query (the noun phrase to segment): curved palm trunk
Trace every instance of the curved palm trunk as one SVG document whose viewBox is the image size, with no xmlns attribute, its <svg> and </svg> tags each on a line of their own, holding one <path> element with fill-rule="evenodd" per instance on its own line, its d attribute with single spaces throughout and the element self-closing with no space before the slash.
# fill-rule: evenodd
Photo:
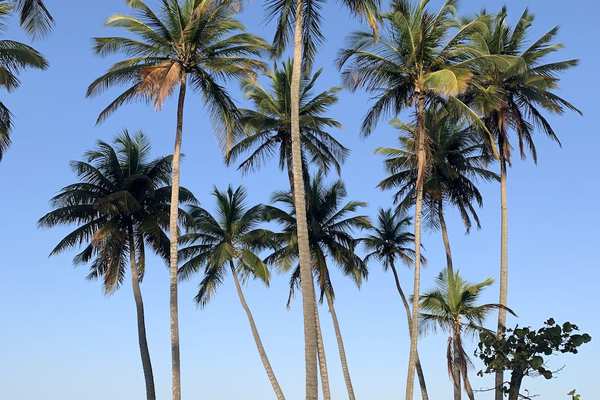
<svg viewBox="0 0 600 400">
<path fill-rule="evenodd" d="M 178 223 L 179 201 L 180 171 L 181 147 L 182 141 L 183 119 L 187 79 L 187 75 L 184 74 L 181 81 L 179 93 L 177 116 L 177 124 L 173 156 L 172 165 L 172 187 L 171 196 L 169 229 L 170 233 L 170 264 L 169 268 L 170 314 L 171 350 L 172 366 L 172 400 L 181 400 L 181 384 L 179 330 L 178 311 Z"/>
<path fill-rule="evenodd" d="M 327 300 L 328 306 L 329 311 L 331 315 L 336 337 L 342 370 L 348 394 L 349 400 L 354 400 L 356 399 L 349 370 L 345 349 L 341 332 L 337 316 L 334 305 L 333 299 L 330 292 L 326 291 L 325 295 Z"/>
<path fill-rule="evenodd" d="M 317 367 L 317 329 L 315 317 L 316 302 L 311 269 L 310 252 L 306 212 L 304 178 L 303 174 L 299 120 L 300 83 L 301 77 L 303 45 L 303 1 L 296 0 L 296 11 L 295 15 L 293 69 L 291 83 L 291 123 L 292 153 L 294 188 L 294 203 L 296 212 L 302 298 L 303 304 L 305 350 L 305 400 L 317 400 L 318 396 Z"/>
<path fill-rule="evenodd" d="M 263 345 L 251 311 L 247 303 L 238 278 L 237 272 L 231 262 L 230 266 L 235 285 L 237 294 L 240 302 L 247 316 L 260 358 L 276 396 L 277 400 L 285 400 L 285 398 L 271 365 Z"/>
<path fill-rule="evenodd" d="M 448 273 L 453 275 L 453 266 L 451 250 L 447 228 L 444 215 L 443 204 L 440 200 L 438 203 L 438 215 L 440 223 L 440 227 L 446 256 Z"/>
<path fill-rule="evenodd" d="M 132 287 L 136 308 L 138 339 L 140 353 L 145 381 L 146 395 L 146 400 L 156 400 L 153 372 L 147 340 L 145 321 L 144 307 L 139 279 L 138 266 L 136 261 L 135 250 L 136 249 L 132 230 L 130 229 L 129 234 L 130 260 Z"/>
<path fill-rule="evenodd" d="M 415 369 L 417 353 L 418 331 L 418 321 L 420 301 L 421 236 L 421 228 L 423 193 L 423 181 L 425 170 L 425 144 L 424 115 L 425 99 L 423 93 L 417 92 L 417 174 L 416 193 L 415 216 L 414 234 L 415 240 L 415 261 L 413 291 L 413 295 L 412 314 L 410 332 L 410 346 L 408 367 L 406 389 L 406 400 L 413 400 L 414 382 Z"/>
<path fill-rule="evenodd" d="M 402 302 L 404 306 L 407 319 L 407 324 L 410 335 L 411 317 L 410 307 L 406 297 L 400 283 L 399 277 L 396 269 L 394 265 L 391 265 L 397 290 L 401 298 Z M 422 400 L 429 400 L 428 393 L 425 380 L 423 371 L 418 352 L 417 351 L 416 360 L 416 369 L 419 382 Z"/>
<path fill-rule="evenodd" d="M 316 313 L 317 333 L 318 358 L 319 368 L 319 372 L 321 380 L 321 384 L 323 397 L 323 400 L 331 400 L 330 388 L 327 363 L 322 334 L 318 309 L 318 307 L 315 308 Z"/>
<path fill-rule="evenodd" d="M 450 366 L 452 372 L 453 388 L 453 400 L 461 400 L 461 380 L 460 361 L 459 357 L 460 351 L 460 346 L 455 333 L 453 333 L 453 338 L 450 339 L 452 350 L 449 349 L 449 354 L 451 354 L 451 360 L 449 360 Z"/>
</svg>

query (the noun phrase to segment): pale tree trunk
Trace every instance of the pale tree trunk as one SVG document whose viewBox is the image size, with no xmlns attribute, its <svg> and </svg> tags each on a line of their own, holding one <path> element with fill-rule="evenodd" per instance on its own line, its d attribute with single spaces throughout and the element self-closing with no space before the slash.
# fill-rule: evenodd
<svg viewBox="0 0 600 400">
<path fill-rule="evenodd" d="M 295 15 L 293 69 L 291 83 L 291 127 L 293 174 L 294 182 L 294 204 L 296 213 L 302 298 L 303 304 L 304 333 L 305 345 L 305 400 L 317 400 L 318 396 L 317 361 L 317 329 L 315 317 L 316 302 L 311 269 L 311 258 L 307 223 L 305 197 L 305 189 L 302 163 L 300 129 L 299 125 L 300 91 L 303 45 L 303 1 L 296 0 L 296 11 Z"/>
<path fill-rule="evenodd" d="M 237 294 L 240 302 L 247 316 L 260 358 L 276 396 L 277 400 L 286 400 L 271 365 L 265 350 L 252 314 L 246 300 L 238 278 L 237 272 L 232 262 L 230 264 L 231 271 L 234 281 Z"/>
<path fill-rule="evenodd" d="M 140 281 L 138 269 L 138 265 L 136 261 L 136 248 L 132 229 L 130 227 L 129 232 L 129 247 L 132 287 L 136 308 L 138 339 L 140 353 L 145 381 L 146 395 L 147 400 L 156 400 L 153 372 L 147 340 L 145 321 L 144 307 L 140 285 Z M 143 246 L 143 242 L 139 245 Z"/>
<path fill-rule="evenodd" d="M 424 95 L 418 91 L 417 96 L 417 172 L 416 194 L 414 234 L 415 242 L 415 264 L 414 273 L 413 296 L 412 313 L 410 333 L 410 346 L 406 388 L 406 400 L 413 400 L 414 382 L 415 369 L 417 353 L 419 308 L 420 308 L 420 286 L 421 252 L 421 228 L 423 193 L 423 183 L 426 163 L 425 144 L 424 112 L 425 100 Z"/>
<path fill-rule="evenodd" d="M 404 292 L 401 286 L 398 274 L 396 268 L 392 263 L 391 268 L 393 272 L 395 282 L 397 290 L 401 298 L 402 302 L 404 306 L 407 319 L 407 324 L 409 331 L 410 336 L 411 317 L 411 313 L 409 304 Z M 416 369 L 419 382 L 422 400 L 429 400 L 428 395 L 425 379 L 420 359 L 418 352 L 417 351 L 416 360 Z"/>
<path fill-rule="evenodd" d="M 172 365 L 172 400 L 181 400 L 181 380 L 178 308 L 178 223 L 181 149 L 182 139 L 184 106 L 185 100 L 187 80 L 187 75 L 184 74 L 181 81 L 179 93 L 177 116 L 177 124 L 173 156 L 172 165 L 172 182 L 169 231 L 170 231 L 170 265 L 169 269 L 170 313 L 171 351 Z"/>
<path fill-rule="evenodd" d="M 454 395 L 453 400 L 461 400 L 461 382 L 460 359 L 460 353 L 459 342 L 454 334 L 452 342 L 453 346 L 452 353 L 453 351 L 452 362 L 453 386 L 454 391 L 453 392 Z"/>
<path fill-rule="evenodd" d="M 325 295 L 327 300 L 328 308 L 331 315 L 335 333 L 337 342 L 340 360 L 345 383 L 346 385 L 349 400 L 354 400 L 356 399 L 349 370 L 345 349 L 337 315 L 335 310 L 334 303 L 333 299 L 330 292 L 326 291 Z"/>
<path fill-rule="evenodd" d="M 331 398 L 329 381 L 328 374 L 328 370 L 326 356 L 321 328 L 318 307 L 315 308 L 316 313 L 317 335 L 318 357 L 319 368 L 319 372 L 321 380 L 321 385 L 323 397 L 323 400 L 330 400 Z"/>
<path fill-rule="evenodd" d="M 508 221 L 507 198 L 507 151 L 504 147 L 508 144 L 503 141 L 506 135 L 504 124 L 504 117 L 500 113 L 499 120 L 499 128 L 500 132 L 499 136 L 501 191 L 501 247 L 500 262 L 499 297 L 499 304 L 507 307 L 508 281 Z M 495 400 L 503 400 L 503 395 L 502 387 L 504 382 L 504 376 L 503 371 L 497 371 L 495 378 Z M 500 335 L 505 331 L 507 318 L 506 309 L 499 307 L 498 316 L 498 325 L 497 334 Z"/>
<path fill-rule="evenodd" d="M 438 201 L 438 215 L 440 223 L 440 227 L 446 256 L 448 274 L 453 274 L 453 266 L 451 250 L 447 228 L 444 215 L 443 205 L 442 201 Z"/>
</svg>

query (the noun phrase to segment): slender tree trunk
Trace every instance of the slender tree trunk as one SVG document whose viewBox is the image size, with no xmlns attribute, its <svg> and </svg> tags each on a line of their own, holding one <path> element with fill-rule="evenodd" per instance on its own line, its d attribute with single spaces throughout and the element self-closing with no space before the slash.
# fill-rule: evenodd
<svg viewBox="0 0 600 400">
<path fill-rule="evenodd" d="M 467 394 L 467 395 L 470 400 L 475 400 L 474 392 L 470 383 L 470 380 L 468 376 L 468 371 L 466 366 L 466 362 L 462 364 L 461 369 L 463 378 L 464 388 Z"/>
<path fill-rule="evenodd" d="M 245 297 L 239 281 L 238 276 L 233 263 L 230 263 L 230 266 L 236 289 L 239 300 L 247 316 L 260 358 L 276 396 L 277 400 L 286 400 L 271 365 L 263 345 L 251 311 L 245 299 Z"/>
<path fill-rule="evenodd" d="M 499 117 L 500 141 L 500 161 L 501 193 L 501 243 L 500 266 L 499 299 L 499 304 L 507 307 L 508 281 L 508 221 L 507 198 L 507 154 L 504 142 L 502 138 L 505 137 L 504 118 L 501 113 Z M 504 380 L 504 376 L 503 371 L 497 371 L 495 378 L 495 400 L 503 400 L 503 395 L 502 387 Z M 497 334 L 500 335 L 505 331 L 507 315 L 505 308 L 500 308 L 498 312 L 498 325 Z"/>
<path fill-rule="evenodd" d="M 181 400 L 181 380 L 178 308 L 178 223 L 179 201 L 180 173 L 180 166 L 184 109 L 187 80 L 187 75 L 184 74 L 181 81 L 179 93 L 177 116 L 177 124 L 172 164 L 172 185 L 170 211 L 170 221 L 169 225 L 170 237 L 170 260 L 169 275 L 170 283 L 169 287 L 170 295 L 170 322 L 171 344 L 172 372 L 172 400 Z"/>
<path fill-rule="evenodd" d="M 300 83 L 302 66 L 304 13 L 302 1 L 296 0 L 296 11 L 295 15 L 293 69 L 291 83 L 291 124 L 292 152 L 294 187 L 294 200 L 297 222 L 297 228 L 303 309 L 305 349 L 305 400 L 317 400 L 318 396 L 317 363 L 317 329 L 315 317 L 316 302 L 311 269 L 311 258 L 307 223 L 305 197 L 305 189 L 302 163 L 301 144 L 299 120 Z"/>
<path fill-rule="evenodd" d="M 421 242 L 421 226 L 423 194 L 423 183 L 426 163 L 425 142 L 424 112 L 425 100 L 424 95 L 418 91 L 417 96 L 417 174 L 415 216 L 414 234 L 415 240 L 415 260 L 412 310 L 409 357 L 406 388 L 406 400 L 413 400 L 414 382 L 415 369 L 417 353 L 418 349 L 417 345 L 418 339 L 418 322 L 420 302 Z"/>
<path fill-rule="evenodd" d="M 453 333 L 453 342 L 452 340 L 453 347 L 452 351 L 453 355 L 452 360 L 452 367 L 454 395 L 454 400 L 461 400 L 461 383 L 460 360 L 460 350 L 459 341 L 457 340 L 456 333 Z"/>
<path fill-rule="evenodd" d="M 315 308 L 316 313 L 317 333 L 318 358 L 319 368 L 323 398 L 323 400 L 331 400 L 329 377 L 328 379 L 328 370 L 326 356 L 321 328 L 318 307 Z"/>
<path fill-rule="evenodd" d="M 354 400 L 356 399 L 349 370 L 346 354 L 340 327 L 334 305 L 334 302 L 330 292 L 326 291 L 325 295 L 327 300 L 328 306 L 329 311 L 331 315 L 337 342 L 341 365 L 345 383 L 346 385 L 349 400 Z"/>
<path fill-rule="evenodd" d="M 510 386 L 508 400 L 519 400 L 520 387 L 521 387 L 522 382 L 523 378 L 523 374 L 519 372 L 514 372 L 511 376 Z"/>
<path fill-rule="evenodd" d="M 132 286 L 136 309 L 138 340 L 140 353 L 145 381 L 146 395 L 147 400 L 156 400 L 153 372 L 151 360 L 147 341 L 147 337 L 145 323 L 144 307 L 140 285 L 140 281 L 137 262 L 136 261 L 136 248 L 132 229 L 130 227 L 129 232 L 130 262 Z"/>
<path fill-rule="evenodd" d="M 394 265 L 390 265 L 392 270 L 397 290 L 400 296 L 405 309 L 406 316 L 407 320 L 407 325 L 410 336 L 411 317 L 411 313 L 409 304 L 400 283 L 399 277 L 396 269 Z M 416 362 L 416 369 L 419 382 L 422 400 L 429 400 L 428 395 L 425 379 L 420 359 L 418 352 L 417 351 Z"/>
<path fill-rule="evenodd" d="M 442 236 L 443 241 L 446 255 L 447 265 L 447 269 L 449 274 L 453 274 L 453 266 L 451 250 L 447 228 L 444 215 L 443 205 L 442 201 L 438 201 L 438 214 Z"/>
</svg>

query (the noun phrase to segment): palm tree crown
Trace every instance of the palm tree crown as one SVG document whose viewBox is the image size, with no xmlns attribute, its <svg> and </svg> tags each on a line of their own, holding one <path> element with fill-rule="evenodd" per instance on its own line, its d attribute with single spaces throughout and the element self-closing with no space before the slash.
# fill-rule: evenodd
<svg viewBox="0 0 600 400">
<path fill-rule="evenodd" d="M 188 211 L 193 223 L 187 233 L 181 237 L 181 242 L 187 244 L 180 251 L 182 263 L 179 273 L 181 279 L 187 279 L 194 273 L 203 268 L 204 276 L 195 299 L 197 303 L 203 306 L 207 304 L 213 296 L 218 287 L 222 284 L 230 264 L 235 264 L 235 269 L 244 277 L 258 278 L 268 285 L 270 277 L 269 269 L 256 252 L 272 245 L 274 233 L 268 230 L 257 228 L 258 224 L 263 221 L 263 206 L 259 205 L 248 208 L 245 203 L 247 196 L 245 189 L 241 187 L 235 189 L 228 187 L 226 191 L 222 192 L 215 188 L 212 193 L 217 202 L 217 212 L 216 217 L 204 208 L 198 207 L 193 207 Z"/>
<path fill-rule="evenodd" d="M 189 76 L 193 87 L 202 95 L 206 105 L 215 122 L 221 125 L 230 133 L 237 123 L 238 111 L 232 99 L 220 82 L 225 79 L 253 76 L 256 69 L 262 67 L 262 62 L 255 58 L 268 45 L 262 40 L 244 31 L 244 26 L 234 18 L 236 8 L 232 1 L 192 0 L 164 0 L 159 14 L 155 12 L 141 0 L 132 0 L 127 3 L 135 12 L 134 16 L 116 14 L 107 20 L 107 26 L 124 28 L 136 38 L 118 37 L 108 37 L 96 38 L 94 50 L 101 56 L 121 53 L 131 57 L 115 63 L 108 72 L 91 83 L 87 95 L 95 95 L 113 86 L 127 84 L 128 88 L 120 95 L 100 114 L 98 121 L 102 121 L 123 104 L 135 100 L 153 101 L 158 109 L 180 82 Z"/>
<path fill-rule="evenodd" d="M 484 154 L 484 146 L 477 131 L 473 127 L 464 124 L 440 110 L 427 111 L 425 117 L 427 162 L 423 188 L 424 193 L 425 217 L 433 227 L 438 227 L 440 220 L 441 206 L 446 203 L 456 206 L 468 231 L 472 225 L 473 220 L 479 228 L 480 222 L 474 205 L 482 206 L 483 198 L 474 179 L 499 180 L 498 175 L 487 169 L 488 159 Z M 395 201 L 401 211 L 413 206 L 415 199 L 417 174 L 416 135 L 416 124 L 404 124 L 395 119 L 392 124 L 401 131 L 399 139 L 400 148 L 379 148 L 377 152 L 386 156 L 386 169 L 391 174 L 379 183 L 380 189 L 396 189 Z"/>
<path fill-rule="evenodd" d="M 3 39 L 5 40 L 0 40 L 0 87 L 10 92 L 20 86 L 20 81 L 17 75 L 26 68 L 32 68 L 44 70 L 49 66 L 44 57 L 35 49 L 25 44 L 16 41 Z M 12 114 L 6 105 L 0 100 L 0 161 L 11 142 L 10 134 L 13 127 Z M 0 1 L 0 30 L 3 31 L 5 27 L 4 21 L 9 14 L 13 11 L 14 5 L 10 2 L 4 1 Z"/>
<path fill-rule="evenodd" d="M 239 158 L 244 152 L 251 152 L 239 165 L 239 169 L 247 171 L 257 168 L 271 155 L 278 154 L 279 167 L 291 173 L 292 169 L 291 138 L 291 117 L 290 90 L 292 71 L 292 63 L 288 60 L 281 68 L 276 64 L 268 76 L 272 90 L 266 90 L 254 80 L 244 82 L 244 87 L 246 95 L 254 105 L 255 110 L 245 109 L 241 110 L 241 123 L 248 135 L 233 146 L 229 154 L 229 160 Z M 328 109 L 337 102 L 337 93 L 340 89 L 336 87 L 314 94 L 314 88 L 321 73 L 319 69 L 315 74 L 304 73 L 301 81 L 300 104 L 300 131 L 304 157 L 309 157 L 309 161 L 325 171 L 333 167 L 339 172 L 341 163 L 346 157 L 349 151 L 326 130 L 332 128 L 338 128 L 342 125 L 334 119 L 325 115 Z"/>
<path fill-rule="evenodd" d="M 21 26 L 25 29 L 25 31 L 34 37 L 45 34 L 53 28 L 54 23 L 54 19 L 50 12 L 47 8 L 43 0 L 11 0 L 14 4 L 19 12 L 19 18 Z"/>
<path fill-rule="evenodd" d="M 83 250 L 74 257 L 74 264 L 90 263 L 89 278 L 102 278 L 106 292 L 111 293 L 120 286 L 125 275 L 128 255 L 132 253 L 140 257 L 145 242 L 163 258 L 168 258 L 169 241 L 164 231 L 169 224 L 171 156 L 149 160 L 150 146 L 143 134 L 139 133 L 133 137 L 126 131 L 115 140 L 115 146 L 99 140 L 96 150 L 86 152 L 86 161 L 72 161 L 72 167 L 80 181 L 65 187 L 50 200 L 54 209 L 40 219 L 39 224 L 44 227 L 74 224 L 78 227 L 62 239 L 52 251 L 51 256 L 60 253 L 70 248 L 83 245 Z M 181 202 L 186 203 L 195 203 L 194 195 L 181 187 Z M 139 249 L 129 248 L 132 233 Z M 140 265 L 140 276 L 143 276 L 143 265 Z"/>
</svg>

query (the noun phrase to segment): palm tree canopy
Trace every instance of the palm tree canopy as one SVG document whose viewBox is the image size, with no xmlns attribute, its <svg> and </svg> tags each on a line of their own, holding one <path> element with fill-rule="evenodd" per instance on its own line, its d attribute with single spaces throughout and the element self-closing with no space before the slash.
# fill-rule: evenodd
<svg viewBox="0 0 600 400">
<path fill-rule="evenodd" d="M 389 209 L 379 209 L 377 223 L 371 227 L 370 234 L 360 240 L 368 251 L 364 259 L 367 263 L 370 259 L 374 258 L 382 262 L 385 270 L 387 270 L 396 264 L 396 261 L 400 260 L 407 265 L 413 265 L 415 256 L 414 243 L 414 234 L 409 231 L 411 224 L 411 218 L 401 213 L 395 212 Z"/>
<path fill-rule="evenodd" d="M 356 214 L 358 210 L 366 206 L 366 203 L 359 201 L 345 201 L 347 194 L 343 181 L 338 180 L 329 185 L 325 184 L 323 175 L 319 173 L 308 183 L 306 192 L 309 239 L 312 256 L 314 273 L 321 289 L 321 301 L 327 290 L 333 295 L 333 289 L 328 270 L 328 259 L 332 260 L 337 266 L 359 286 L 368 274 L 365 262 L 356 254 L 356 248 L 359 241 L 353 235 L 354 230 L 370 229 L 371 225 L 368 216 Z M 298 258 L 298 249 L 293 195 L 289 192 L 278 192 L 273 195 L 272 200 L 285 206 L 283 209 L 275 206 L 265 206 L 266 219 L 280 223 L 283 227 L 283 232 L 278 235 L 280 246 L 265 259 L 268 263 L 277 265 L 284 270 L 290 270 Z M 295 265 L 290 282 L 290 300 L 295 288 L 299 285 L 300 273 L 299 266 Z"/>
<path fill-rule="evenodd" d="M 98 119 L 99 123 L 124 104 L 135 100 L 152 101 L 158 109 L 184 78 L 189 77 L 194 89 L 200 93 L 213 120 L 229 134 L 237 133 L 239 113 L 235 104 L 222 83 L 231 78 L 246 78 L 254 75 L 256 70 L 263 68 L 263 63 L 256 57 L 269 46 L 263 40 L 244 31 L 244 27 L 235 17 L 238 3 L 227 0 L 218 1 L 208 0 L 163 0 L 160 11 L 156 13 L 142 0 L 129 0 L 128 4 L 134 11 L 133 15 L 113 15 L 105 22 L 109 27 L 123 28 L 134 37 L 107 37 L 95 38 L 94 51 L 100 55 L 123 54 L 129 57 L 114 64 L 109 71 L 94 81 L 88 88 L 87 95 L 95 95 L 113 86 L 126 85 L 127 89 L 102 111 Z"/>
<path fill-rule="evenodd" d="M 169 225 L 171 156 L 149 160 L 150 144 L 141 132 L 132 137 L 126 130 L 114 141 L 114 145 L 101 141 L 97 142 L 97 148 L 86 153 L 84 161 L 74 161 L 70 164 L 79 181 L 65 187 L 51 199 L 52 210 L 38 221 L 41 227 L 52 227 L 60 225 L 77 225 L 75 229 L 63 238 L 52 251 L 52 256 L 74 247 L 83 247 L 82 251 L 74 257 L 74 264 L 90 263 L 89 279 L 102 278 L 106 292 L 111 293 L 119 287 L 123 280 L 128 260 L 130 237 L 133 233 L 138 247 L 136 255 L 142 255 L 145 242 L 166 260 L 169 255 L 169 240 L 165 232 Z M 195 204 L 196 199 L 184 188 L 180 188 L 181 203 Z M 143 275 L 143 258 L 140 257 L 140 275 Z M 187 216 L 182 212 L 182 220 Z"/>
<path fill-rule="evenodd" d="M 479 297 L 483 289 L 493 284 L 493 279 L 489 278 L 481 282 L 473 284 L 465 281 L 461 276 L 459 270 L 449 274 L 447 270 L 443 270 L 436 279 L 437 288 L 427 292 L 420 297 L 422 312 L 420 316 L 421 330 L 425 332 L 439 328 L 447 332 L 453 332 L 456 326 L 460 326 L 461 332 L 476 334 L 485 329 L 483 326 L 485 319 L 491 311 L 501 308 L 505 309 L 514 315 L 513 311 L 499 304 L 478 304 Z"/>
<path fill-rule="evenodd" d="M 280 67 L 275 63 L 273 70 L 269 72 L 270 90 L 265 89 L 255 80 L 248 80 L 243 83 L 246 96 L 254 104 L 254 110 L 242 109 L 240 121 L 247 135 L 233 146 L 228 157 L 228 161 L 234 160 L 249 152 L 248 156 L 239 165 L 239 170 L 248 171 L 260 167 L 271 155 L 278 154 L 280 169 L 291 168 L 291 107 L 290 100 L 292 69 L 292 64 L 289 60 Z M 320 69 L 314 74 L 307 72 L 303 73 L 300 85 L 300 131 L 303 153 L 322 170 L 326 171 L 333 167 L 339 172 L 341 164 L 350 152 L 327 131 L 331 128 L 340 128 L 341 124 L 336 120 L 325 115 L 330 107 L 338 101 L 337 93 L 340 89 L 336 87 L 314 94 L 314 88 L 321 73 Z"/>
<path fill-rule="evenodd" d="M 426 157 L 427 161 L 423 187 L 424 199 L 424 216 L 431 226 L 437 227 L 439 223 L 438 204 L 448 203 L 456 207 L 460 213 L 466 228 L 469 230 L 473 219 L 479 228 L 480 222 L 474 205 L 482 207 L 483 199 L 475 181 L 480 178 L 486 181 L 499 180 L 498 175 L 487 168 L 489 158 L 485 154 L 485 147 L 477 130 L 471 126 L 462 123 L 439 108 L 426 112 L 424 120 L 426 135 Z M 386 157 L 385 163 L 386 169 L 390 175 L 380 182 L 379 187 L 383 189 L 396 189 L 395 200 L 400 210 L 405 210 L 415 203 L 417 174 L 416 135 L 416 123 L 405 124 L 395 119 L 392 124 L 400 130 L 400 148 L 380 148 L 376 151 Z"/>
<path fill-rule="evenodd" d="M 35 37 L 46 33 L 52 29 L 54 25 L 54 19 L 53 17 L 47 8 L 43 0 L 14 0 L 13 2 L 19 12 L 19 18 L 21 26 L 31 35 Z"/>
<path fill-rule="evenodd" d="M 204 275 L 195 298 L 198 304 L 205 306 L 213 297 L 217 289 L 223 282 L 228 267 L 235 265 L 236 270 L 240 272 L 243 278 L 250 277 L 257 278 L 269 285 L 270 273 L 266 264 L 262 261 L 257 252 L 264 249 L 274 247 L 274 232 L 257 227 L 264 220 L 263 205 L 258 205 L 251 207 L 246 206 L 247 192 L 243 187 L 233 189 L 230 185 L 225 192 L 213 189 L 213 195 L 217 203 L 217 212 L 214 216 L 204 208 L 194 206 L 189 211 L 192 221 L 187 233 L 181 237 L 181 241 L 186 246 L 180 250 L 182 264 L 179 270 L 180 279 L 186 279 L 203 268 Z"/>
<path fill-rule="evenodd" d="M 15 41 L 14 40 L 0 40 L 0 87 L 9 92 L 19 87 L 20 83 L 18 76 L 20 72 L 27 68 L 32 68 L 44 70 L 49 66 L 44 57 L 35 49 L 25 44 Z M 0 100 L 0 161 L 11 142 L 10 134 L 13 127 L 12 119 L 12 115 L 8 107 Z M 0 30 L 5 29 L 4 20 L 12 12 L 14 5 L 6 1 L 0 1 Z"/>
<path fill-rule="evenodd" d="M 558 136 L 544 115 L 544 111 L 560 115 L 568 109 L 581 113 L 575 106 L 555 93 L 559 86 L 559 74 L 577 65 L 579 60 L 573 59 L 547 62 L 547 58 L 561 49 L 564 45 L 553 42 L 560 29 L 556 26 L 535 40 L 529 42 L 527 38 L 535 17 L 526 9 L 513 27 L 509 26 L 507 10 L 504 6 L 496 16 L 485 18 L 487 27 L 482 34 L 474 37 L 475 44 L 492 55 L 516 57 L 521 61 L 510 68 L 499 69 L 492 64 L 486 65 L 479 69 L 477 77 L 478 83 L 474 101 L 489 116 L 485 123 L 496 137 L 503 157 L 509 163 L 511 159 L 511 146 L 505 129 L 512 129 L 517 136 L 519 151 L 523 159 L 529 151 L 534 161 L 538 160 L 533 138 L 534 128 L 540 128 L 546 135 L 560 144 Z M 503 127 L 497 126 L 501 114 Z"/>
<path fill-rule="evenodd" d="M 383 16 L 384 26 L 381 36 L 371 32 L 361 31 L 349 35 L 349 47 L 340 52 L 338 65 L 342 72 L 344 82 L 350 89 L 355 90 L 361 87 L 374 94 L 376 99 L 363 121 L 362 132 L 370 135 L 378 120 L 386 116 L 399 114 L 402 110 L 415 104 L 417 97 L 423 95 L 427 104 L 447 103 L 474 123 L 485 129 L 479 117 L 456 96 L 465 92 L 471 81 L 474 69 L 481 64 L 491 63 L 506 66 L 512 64 L 504 57 L 491 57 L 482 50 L 471 45 L 470 39 L 473 34 L 486 28 L 480 18 L 460 24 L 454 19 L 457 0 L 447 0 L 437 12 L 431 12 L 428 8 L 429 0 L 422 0 L 414 4 L 407 0 L 394 0 L 391 6 L 391 11 Z"/>
<path fill-rule="evenodd" d="M 266 5 L 269 21 L 276 20 L 276 29 L 272 43 L 272 51 L 274 56 L 279 57 L 284 51 L 288 45 L 293 34 L 295 24 L 296 6 L 296 2 L 291 0 L 267 0 Z M 325 38 L 322 32 L 322 23 L 320 11 L 322 6 L 322 0 L 302 0 L 303 16 L 302 39 L 303 37 L 303 61 L 304 65 L 310 68 L 314 60 L 318 46 L 323 42 Z M 367 20 L 374 32 L 378 32 L 378 23 L 379 19 L 378 10 L 380 4 L 380 0 L 343 0 L 342 3 L 352 14 L 358 16 Z"/>
</svg>

